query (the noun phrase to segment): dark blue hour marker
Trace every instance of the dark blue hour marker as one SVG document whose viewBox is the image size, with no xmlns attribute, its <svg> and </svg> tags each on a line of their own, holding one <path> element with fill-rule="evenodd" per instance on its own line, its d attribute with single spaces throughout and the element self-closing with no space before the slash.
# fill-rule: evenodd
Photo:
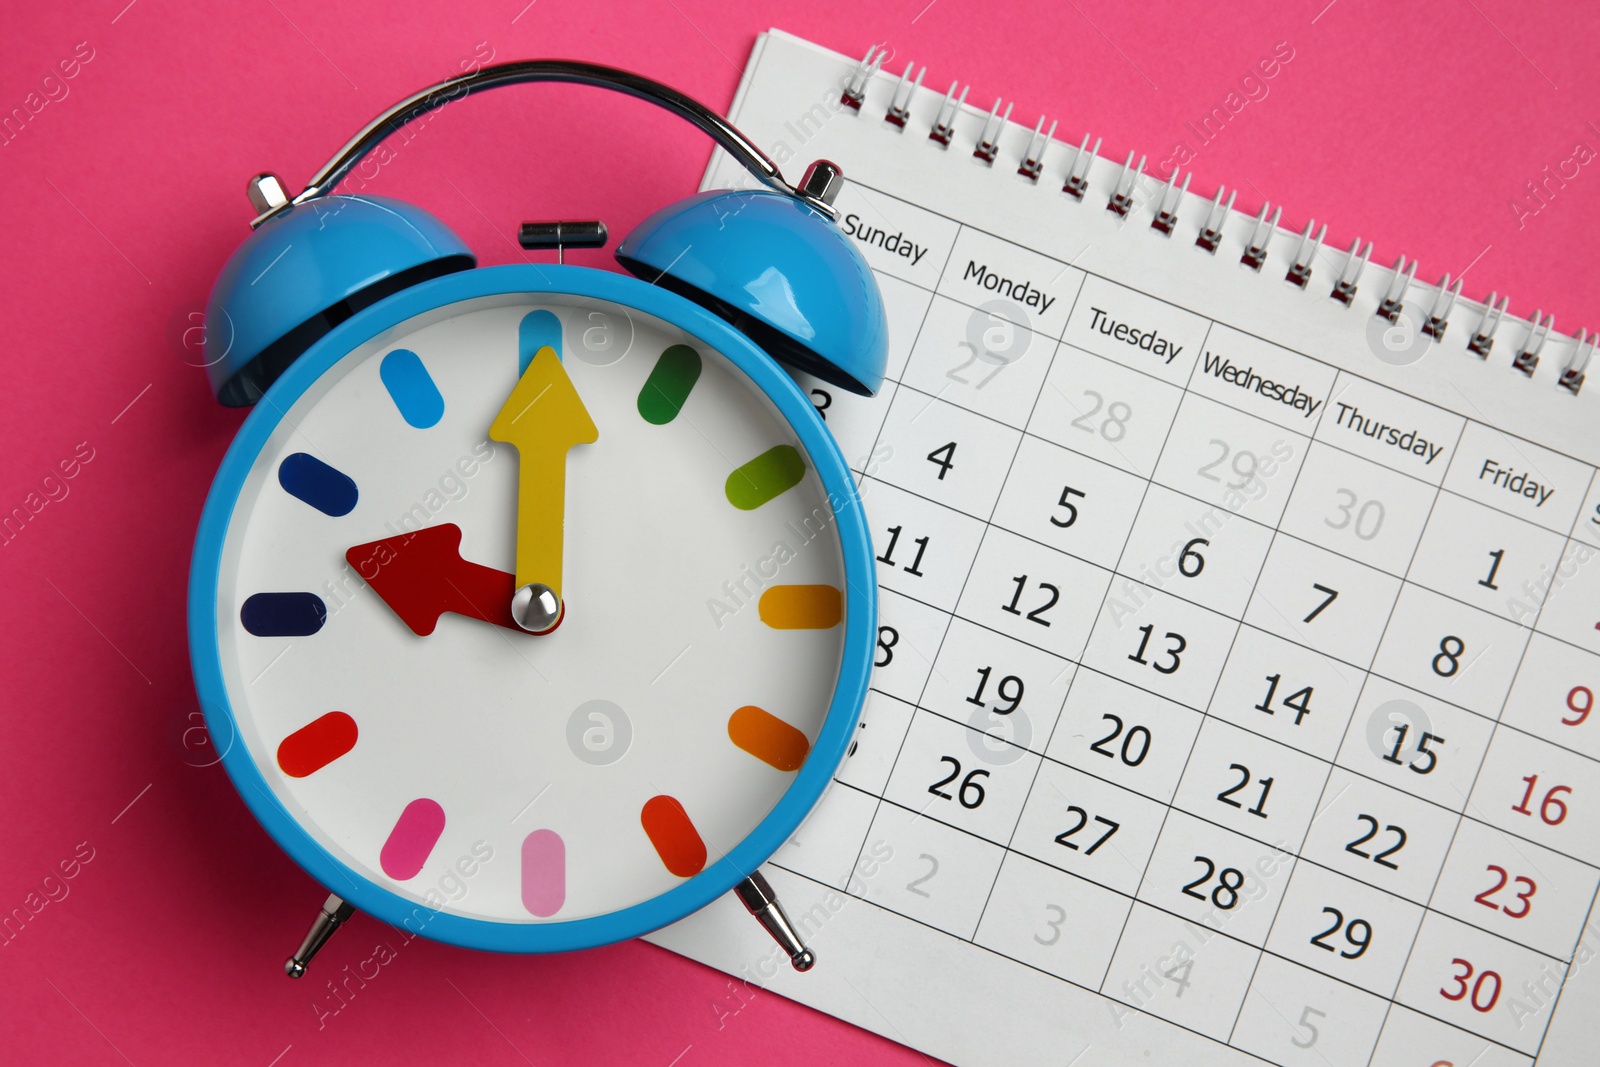
<svg viewBox="0 0 1600 1067">
<path fill-rule="evenodd" d="M 404 419 L 412 427 L 424 429 L 434 426 L 442 418 L 445 408 L 444 400 L 434 381 L 420 358 L 415 352 L 405 349 L 395 349 L 384 356 L 380 365 L 380 377 Z"/>
<path fill-rule="evenodd" d="M 325 604 L 321 598 L 310 592 L 256 593 L 245 600 L 240 613 L 241 623 L 251 635 L 265 637 L 291 637 L 306 636 L 317 633 L 325 623 L 327 612 Z"/>
<path fill-rule="evenodd" d="M 287 492 L 327 515 L 336 517 L 348 514 L 356 506 L 358 495 L 357 485 L 347 475 L 306 453 L 295 453 L 284 459 L 279 466 L 279 482 Z"/>
<path fill-rule="evenodd" d="M 525 372 L 539 350 L 547 346 L 553 348 L 558 359 L 563 358 L 562 329 L 561 322 L 553 312 L 541 309 L 530 312 L 523 316 L 519 325 L 519 375 Z"/>
</svg>

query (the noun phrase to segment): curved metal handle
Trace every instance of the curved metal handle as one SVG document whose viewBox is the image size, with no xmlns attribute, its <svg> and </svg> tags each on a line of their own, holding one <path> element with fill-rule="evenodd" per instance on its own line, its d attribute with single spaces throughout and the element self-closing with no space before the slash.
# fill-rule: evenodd
<svg viewBox="0 0 1600 1067">
<path fill-rule="evenodd" d="M 314 175 L 307 187 L 290 201 L 296 205 L 328 195 L 359 161 L 386 138 L 410 122 L 457 99 L 491 88 L 526 82 L 564 82 L 606 88 L 651 102 L 681 117 L 705 132 L 767 187 L 799 199 L 832 215 L 831 206 L 787 183 L 775 163 L 735 127 L 705 105 L 665 85 L 638 74 L 602 65 L 566 60 L 526 60 L 487 66 L 435 84 L 392 106 L 369 123 Z"/>
</svg>

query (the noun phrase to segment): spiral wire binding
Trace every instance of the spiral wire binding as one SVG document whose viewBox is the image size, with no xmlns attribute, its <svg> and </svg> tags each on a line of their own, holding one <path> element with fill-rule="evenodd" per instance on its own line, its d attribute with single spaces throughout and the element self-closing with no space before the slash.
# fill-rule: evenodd
<svg viewBox="0 0 1600 1067">
<path fill-rule="evenodd" d="M 1223 203 L 1224 188 L 1219 187 L 1206 221 L 1196 240 L 1197 246 L 1214 255 L 1222 240 L 1222 231 L 1227 218 L 1233 207 L 1237 190 L 1229 191 L 1227 202 Z"/>
<path fill-rule="evenodd" d="M 1042 114 L 1035 128 L 1022 162 L 1017 173 L 1036 183 L 1043 172 L 1043 156 L 1048 147 L 1052 143 L 1057 122 L 1052 120 L 1049 131 L 1043 131 L 1044 116 Z"/>
<path fill-rule="evenodd" d="M 959 99 L 955 94 L 958 82 L 953 81 L 940 109 L 939 114 L 929 134 L 929 138 L 947 149 L 954 133 L 954 117 L 965 104 L 969 87 L 962 87 Z"/>
<path fill-rule="evenodd" d="M 1435 300 L 1427 320 L 1422 327 L 1423 333 L 1437 340 L 1442 338 L 1448 323 L 1448 315 L 1461 291 L 1463 283 L 1461 279 L 1457 279 L 1452 286 L 1448 271 L 1441 280 Z"/>
<path fill-rule="evenodd" d="M 1176 209 L 1183 196 L 1188 190 L 1192 174 L 1185 174 L 1182 186 L 1177 186 L 1178 169 L 1174 168 L 1162 196 L 1157 212 L 1151 224 L 1152 228 L 1170 237 L 1178 222 Z"/>
<path fill-rule="evenodd" d="M 1396 262 L 1390 284 L 1376 314 L 1392 323 L 1398 322 L 1403 308 L 1403 297 L 1414 278 L 1417 263 L 1412 260 L 1408 266 L 1406 256 L 1401 255 Z"/>
<path fill-rule="evenodd" d="M 1264 203 L 1250 239 L 1241 258 L 1242 263 L 1259 272 L 1266 259 L 1272 235 L 1275 233 L 1282 211 L 1281 204 L 1269 221 L 1266 216 L 1271 203 Z"/>
<path fill-rule="evenodd" d="M 1151 228 L 1170 238 L 1179 226 L 1178 211 L 1193 176 L 1174 167 L 1156 201 Z M 1409 290 L 1416 284 L 1417 261 L 1399 256 L 1374 315 L 1393 323 L 1399 322 Z M 1572 336 L 1573 347 L 1557 379 L 1559 388 L 1573 395 L 1580 393 L 1600 335 L 1581 328 Z M 1242 264 L 1261 272 L 1282 216 L 1282 207 L 1263 203 L 1241 256 Z M 1446 273 L 1438 283 L 1421 332 L 1436 342 L 1443 338 L 1462 290 L 1463 281 Z M 1126 220 L 1133 212 L 1147 157 L 1130 151 L 1112 188 L 1107 210 Z M 841 105 L 860 113 L 868 84 L 879 73 L 890 52 L 884 45 L 873 45 L 842 85 Z M 1554 318 L 1537 309 L 1529 319 L 1520 320 L 1529 330 L 1511 365 L 1530 379 L 1539 365 L 1543 348 L 1554 327 Z M 1482 305 L 1483 314 L 1465 348 L 1487 361 L 1509 306 L 1509 298 L 1492 291 Z M 1302 290 L 1308 288 L 1327 230 L 1308 221 L 1284 278 Z M 1061 191 L 1081 203 L 1089 191 L 1089 171 L 1098 157 L 1102 139 L 1086 133 L 1072 155 Z M 1351 307 L 1362 275 L 1371 258 L 1374 246 L 1357 238 L 1351 245 L 1329 297 Z M 1224 242 L 1224 229 L 1238 192 L 1219 186 L 1194 243 L 1214 255 Z M 1056 119 L 1045 129 L 1045 116 L 1039 116 L 1016 172 L 1036 185 L 1046 173 L 1045 158 L 1055 142 Z M 925 66 L 912 75 L 915 62 L 909 63 L 895 85 L 883 121 L 901 132 L 909 125 L 911 102 L 922 88 Z M 964 111 L 969 88 L 953 80 L 930 127 L 929 138 L 948 150 L 955 136 L 955 119 Z M 984 121 L 972 155 L 992 167 L 1013 107 L 998 97 Z"/>
<path fill-rule="evenodd" d="M 1314 218 L 1308 222 L 1298 248 L 1284 279 L 1302 289 L 1307 288 L 1312 272 L 1312 262 L 1322 246 L 1327 230 L 1326 224 L 1313 236 Z"/>
<path fill-rule="evenodd" d="M 887 46 L 875 45 L 870 48 L 861 62 L 845 82 L 841 97 L 841 104 L 859 112 L 864 101 L 866 85 L 878 72 L 888 56 Z"/>
<path fill-rule="evenodd" d="M 1088 186 L 1087 178 L 1091 165 L 1098 156 L 1101 139 L 1097 138 L 1092 148 L 1088 145 L 1089 134 L 1086 133 L 1074 159 L 1073 165 L 1064 183 L 1062 191 L 1081 201 L 1086 193 Z"/>
<path fill-rule="evenodd" d="M 921 88 L 926 69 L 925 65 L 917 74 L 914 82 L 910 81 L 912 71 L 915 66 L 914 62 L 909 62 L 896 88 L 891 104 L 886 115 L 886 120 L 896 126 L 903 129 L 909 118 L 909 103 L 915 91 Z"/>
<path fill-rule="evenodd" d="M 998 143 L 1011 114 L 1012 106 L 1008 104 L 1003 115 L 1000 114 L 1001 99 L 997 98 L 993 109 L 986 122 L 977 147 L 974 151 L 974 157 L 992 165 L 998 152 Z"/>
</svg>

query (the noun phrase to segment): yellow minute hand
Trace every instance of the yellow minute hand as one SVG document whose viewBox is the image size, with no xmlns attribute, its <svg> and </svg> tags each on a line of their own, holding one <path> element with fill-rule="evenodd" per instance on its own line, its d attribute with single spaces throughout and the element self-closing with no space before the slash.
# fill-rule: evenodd
<svg viewBox="0 0 1600 1067">
<path fill-rule="evenodd" d="M 523 628 L 540 634 L 555 629 L 564 611 L 561 597 L 566 454 L 573 445 L 596 442 L 599 433 L 552 346 L 540 348 L 489 428 L 490 439 L 512 445 L 519 452 L 519 471 L 515 579 L 517 588 L 512 607 L 512 615 Z"/>
</svg>

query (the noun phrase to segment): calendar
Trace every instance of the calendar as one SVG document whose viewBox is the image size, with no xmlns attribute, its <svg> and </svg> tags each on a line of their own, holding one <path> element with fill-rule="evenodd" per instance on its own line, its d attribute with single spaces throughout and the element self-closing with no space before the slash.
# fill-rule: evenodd
<svg viewBox="0 0 1600 1067">
<path fill-rule="evenodd" d="M 1591 1064 L 1600 1035 L 1600 715 L 1600 386 L 1581 386 L 1590 344 L 1417 281 L 1402 263 L 1392 272 L 1216 197 L 1048 137 L 949 95 L 774 31 L 760 40 L 731 117 L 785 167 L 826 156 L 846 169 L 839 221 L 874 268 L 888 308 L 892 357 L 883 391 L 869 399 L 800 377 L 856 474 L 874 537 L 881 599 L 875 675 L 855 741 L 822 803 L 766 869 L 819 964 L 797 975 L 734 903 L 720 902 L 652 939 L 731 973 L 728 1014 L 742 985 L 771 989 L 954 1063 L 1441 1065 Z M 713 159 L 707 187 L 733 184 L 734 167 Z"/>
</svg>

